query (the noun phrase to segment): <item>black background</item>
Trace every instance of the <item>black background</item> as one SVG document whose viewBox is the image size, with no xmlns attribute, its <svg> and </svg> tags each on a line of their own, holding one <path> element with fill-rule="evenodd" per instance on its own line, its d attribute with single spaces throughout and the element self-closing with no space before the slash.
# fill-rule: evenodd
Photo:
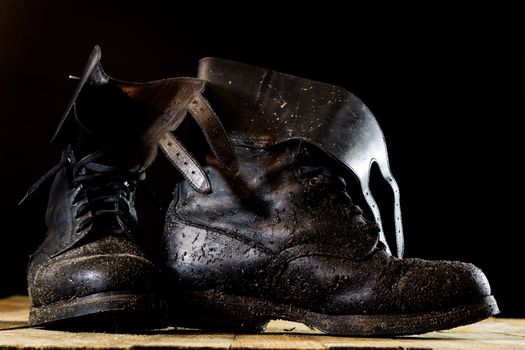
<svg viewBox="0 0 525 350">
<path fill-rule="evenodd" d="M 520 164 L 524 147 L 521 126 L 524 95 L 524 58 L 519 48 L 525 43 L 519 17 L 514 8 L 448 8 L 390 7 L 360 8 L 348 3 L 346 8 L 325 2 L 289 10 L 282 3 L 250 2 L 238 7 L 216 4 L 212 7 L 202 4 L 180 7 L 180 3 L 100 1 L 32 1 L 0 0 L 0 294 L 25 293 L 25 270 L 28 257 L 45 234 L 44 216 L 46 189 L 19 209 L 16 203 L 32 183 L 58 161 L 60 148 L 48 142 L 76 83 L 66 76 L 79 75 L 93 44 L 102 46 L 104 67 L 112 76 L 126 80 L 141 81 L 195 74 L 198 59 L 205 56 L 218 56 L 343 86 L 361 98 L 375 114 L 386 135 L 393 171 L 400 185 L 406 234 L 406 255 L 434 259 L 453 259 L 473 262 L 485 271 L 505 316 L 525 316 L 522 287 L 524 261 L 522 244 L 523 198 Z"/>
</svg>

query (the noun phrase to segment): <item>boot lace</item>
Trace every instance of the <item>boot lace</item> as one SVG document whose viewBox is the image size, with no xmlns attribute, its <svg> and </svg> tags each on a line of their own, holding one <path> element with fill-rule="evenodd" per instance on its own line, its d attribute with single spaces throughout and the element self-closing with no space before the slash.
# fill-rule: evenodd
<svg viewBox="0 0 525 350">
<path fill-rule="evenodd" d="M 132 212 L 133 211 L 132 204 L 137 181 L 144 179 L 144 172 L 133 172 L 120 167 L 112 166 L 97 162 L 97 160 L 108 155 L 103 151 L 99 151 L 88 155 L 75 164 L 72 169 L 73 178 L 71 184 L 71 188 L 79 188 L 70 205 L 75 206 L 81 203 L 78 207 L 75 218 L 78 220 L 87 213 L 91 213 L 91 215 L 80 223 L 77 232 L 81 231 L 92 225 L 100 217 L 109 217 L 113 218 L 111 228 L 112 232 L 128 232 L 136 227 L 136 221 Z"/>
<path fill-rule="evenodd" d="M 131 171 L 117 166 L 104 164 L 103 159 L 109 157 L 110 153 L 104 149 L 87 155 L 75 163 L 71 158 L 67 158 L 52 168 L 33 185 L 19 203 L 20 205 L 33 193 L 63 168 L 68 166 L 71 170 L 71 177 L 70 188 L 77 190 L 70 205 L 76 208 L 75 220 L 81 220 L 78 226 L 77 233 L 95 224 L 100 220 L 111 225 L 100 224 L 100 228 L 111 229 L 113 233 L 129 232 L 137 226 L 133 208 L 134 196 L 137 181 L 143 180 L 145 176 L 144 172 Z"/>
</svg>

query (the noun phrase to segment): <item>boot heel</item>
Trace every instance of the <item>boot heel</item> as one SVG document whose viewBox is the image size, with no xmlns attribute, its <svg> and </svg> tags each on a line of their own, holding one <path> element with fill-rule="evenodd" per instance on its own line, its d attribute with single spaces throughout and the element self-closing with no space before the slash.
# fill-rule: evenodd
<svg viewBox="0 0 525 350">
<path fill-rule="evenodd" d="M 231 296 L 225 295 L 219 292 L 208 292 L 181 292 L 177 293 L 171 306 L 172 313 L 171 318 L 174 325 L 189 328 L 197 328 L 215 331 L 231 332 L 252 333 L 263 331 L 270 320 L 267 316 L 257 313 L 256 309 L 248 301 L 241 297 Z"/>
</svg>

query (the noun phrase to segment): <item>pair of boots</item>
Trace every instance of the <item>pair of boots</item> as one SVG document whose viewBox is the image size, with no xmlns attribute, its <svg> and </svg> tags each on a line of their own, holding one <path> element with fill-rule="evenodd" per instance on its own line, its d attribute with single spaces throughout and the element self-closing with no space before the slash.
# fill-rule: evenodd
<svg viewBox="0 0 525 350">
<path fill-rule="evenodd" d="M 351 335 L 395 335 L 420 333 L 475 322 L 498 312 L 485 275 L 473 265 L 459 262 L 402 259 L 403 242 L 398 189 L 390 172 L 383 135 L 373 115 L 359 99 L 341 88 L 234 62 L 211 58 L 200 61 L 199 78 L 175 78 L 139 84 L 110 79 L 101 69 L 99 47 L 94 49 L 55 137 L 66 145 L 60 163 L 32 188 L 31 192 L 54 175 L 46 216 L 48 235 L 31 258 L 27 276 L 31 300 L 30 325 L 66 328 L 153 328 L 168 325 L 227 331 L 260 331 L 270 319 L 280 318 L 304 323 L 327 333 Z M 160 148 L 184 177 L 176 185 L 173 200 L 167 212 L 161 250 L 156 258 L 147 256 L 136 239 L 137 215 L 134 206 L 134 190 Z M 371 164 L 377 163 L 387 182 L 393 187 L 395 202 L 397 257 L 392 256 L 382 230 L 379 211 L 368 187 Z M 173 133 L 188 115 L 193 117 L 209 145 L 192 146 L 192 155 L 186 148 L 193 140 L 182 143 Z M 349 195 L 347 183 L 356 180 L 376 222 L 368 221 Z M 207 101 L 202 95 L 206 87 Z"/>
</svg>

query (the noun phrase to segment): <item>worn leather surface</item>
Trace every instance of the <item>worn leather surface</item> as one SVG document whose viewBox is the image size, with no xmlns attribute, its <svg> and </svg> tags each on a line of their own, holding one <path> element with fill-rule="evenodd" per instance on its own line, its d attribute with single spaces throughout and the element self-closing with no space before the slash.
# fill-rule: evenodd
<svg viewBox="0 0 525 350">
<path fill-rule="evenodd" d="M 69 250 L 53 259 L 49 259 L 44 253 L 38 252 L 32 258 L 29 279 L 31 283 L 29 291 L 32 299 L 32 305 L 36 307 L 60 301 L 111 291 L 127 291 L 131 293 L 158 293 L 161 289 L 161 278 L 159 270 L 144 254 L 136 243 L 128 237 L 105 236 L 97 240 L 87 242 L 75 249 Z"/>
<path fill-rule="evenodd" d="M 240 63 L 216 58 L 206 58 L 200 61 L 198 77 L 208 82 L 207 95 L 229 133 L 249 135 L 265 140 L 273 145 L 292 140 L 300 140 L 312 144 L 321 149 L 329 156 L 340 162 L 358 178 L 365 199 L 378 225 L 382 228 L 381 214 L 369 185 L 370 171 L 372 164 L 377 163 L 383 177 L 392 190 L 394 198 L 394 218 L 387 218 L 395 223 L 395 250 L 398 257 L 403 255 L 403 230 L 398 186 L 389 166 L 387 150 L 383 134 L 375 117 L 362 101 L 351 93 L 337 86 L 298 77 Z M 389 250 L 384 233 L 381 231 L 381 239 Z"/>
<path fill-rule="evenodd" d="M 254 297 L 279 304 L 288 303 L 303 309 L 333 315 L 363 314 L 398 315 L 409 313 L 440 311 L 471 303 L 481 297 L 490 295 L 490 288 L 484 274 L 472 265 L 459 262 L 403 259 L 392 256 L 380 231 L 380 219 L 376 205 L 368 188 L 368 179 L 371 163 L 377 162 L 385 178 L 392 187 L 396 200 L 397 255 L 401 256 L 403 248 L 398 189 L 390 173 L 384 138 L 376 120 L 363 103 L 350 93 L 338 87 L 243 64 L 214 58 L 201 60 L 198 76 L 208 82 L 207 97 L 219 115 L 234 144 L 240 170 L 236 174 L 225 172 L 212 154 L 204 157 L 203 165 L 213 186 L 210 194 L 197 193 L 185 180 L 178 185 L 166 217 L 164 244 L 167 268 L 172 274 L 176 290 L 196 292 L 219 291 L 225 294 Z M 375 215 L 377 223 L 369 222 L 353 202 L 348 181 L 355 181 L 353 175 L 359 180 L 363 194 Z"/>
<path fill-rule="evenodd" d="M 484 274 L 471 264 L 446 261 L 427 261 L 419 259 L 398 259 L 387 253 L 382 243 L 378 241 L 378 227 L 363 217 L 359 208 L 354 206 L 345 186 L 345 174 L 339 165 L 313 146 L 291 142 L 278 146 L 270 146 L 247 139 L 236 138 L 235 149 L 241 168 L 236 176 L 221 170 L 213 157 L 208 157 L 205 168 L 214 186 L 213 192 L 207 195 L 196 192 L 185 182 L 177 187 L 177 196 L 169 208 L 166 220 L 165 236 L 166 264 L 175 280 L 177 290 L 202 291 L 219 290 L 227 294 L 256 297 L 279 303 L 288 303 L 312 311 L 329 314 L 397 314 L 435 311 L 469 303 L 479 297 L 490 295 L 490 288 Z"/>
<path fill-rule="evenodd" d="M 185 148 L 175 135 L 167 132 L 160 140 L 159 144 L 161 149 L 175 168 L 176 167 L 182 174 L 191 174 L 191 176 L 187 176 L 186 178 L 189 184 L 198 191 L 202 193 L 207 193 L 211 192 L 211 185 L 206 174 L 198 162 Z"/>
<path fill-rule="evenodd" d="M 188 105 L 187 109 L 198 124 L 200 128 L 203 132 L 211 149 L 215 156 L 226 170 L 233 172 L 237 172 L 239 164 L 238 166 L 237 160 L 228 136 L 220 120 L 206 99 L 201 94 L 197 94 Z"/>
<path fill-rule="evenodd" d="M 361 210 L 354 206 L 345 191 L 345 180 L 332 170 L 327 168 L 321 173 L 313 175 L 308 172 L 317 172 L 316 164 L 301 164 L 304 160 L 306 148 L 302 148 L 299 154 L 294 153 L 297 149 L 285 147 L 282 152 L 260 148 L 246 147 L 246 143 L 236 139 L 241 145 L 236 147 L 238 157 L 242 160 L 239 173 L 231 177 L 213 168 L 206 168 L 214 188 L 211 194 L 202 194 L 190 190 L 186 181 L 179 186 L 179 200 L 176 208 L 177 214 L 181 219 L 207 227 L 232 232 L 240 238 L 269 251 L 278 252 L 293 246 L 322 243 L 319 249 L 327 245 L 319 239 L 330 231 L 331 253 L 339 249 L 341 256 L 359 259 L 370 253 L 377 243 L 378 235 L 377 226 L 354 213 Z M 346 227 L 355 226 L 354 230 L 342 229 L 343 222 Z M 326 193 L 327 188 L 331 190 L 330 197 Z M 350 244 L 354 240 L 358 240 L 359 244 Z M 363 232 L 369 233 L 363 236 Z"/>
</svg>

